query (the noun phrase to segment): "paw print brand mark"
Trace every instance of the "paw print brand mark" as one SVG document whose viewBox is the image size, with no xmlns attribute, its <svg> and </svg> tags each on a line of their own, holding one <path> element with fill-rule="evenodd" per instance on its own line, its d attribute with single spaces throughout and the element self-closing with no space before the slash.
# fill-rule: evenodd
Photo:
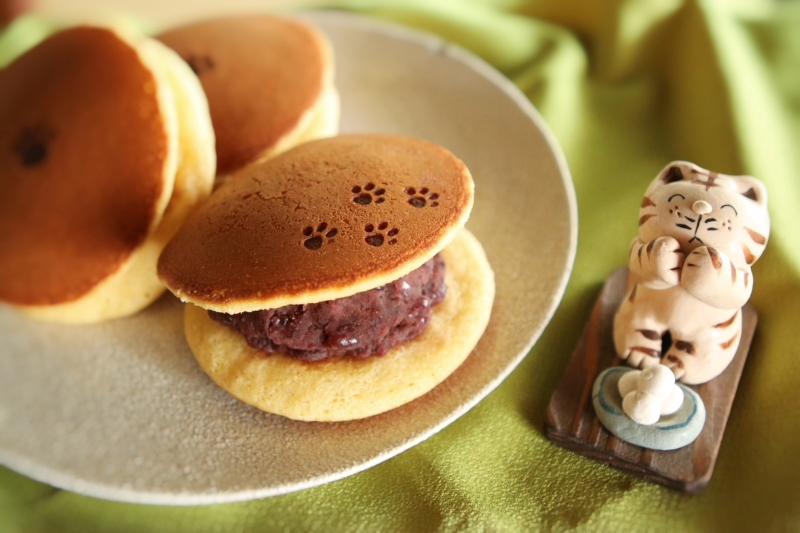
<svg viewBox="0 0 800 533">
<path fill-rule="evenodd" d="M 22 164 L 27 167 L 33 167 L 45 161 L 48 155 L 48 145 L 55 136 L 51 130 L 43 125 L 40 125 L 35 127 L 22 130 L 13 147 L 13 151 L 17 154 Z"/>
<path fill-rule="evenodd" d="M 328 229 L 328 224 L 325 222 L 321 222 L 315 230 L 313 226 L 308 226 L 303 229 L 303 235 L 306 237 L 303 242 L 303 246 L 311 251 L 320 249 L 327 238 L 329 243 L 333 242 L 333 238 L 338 234 L 337 228 L 332 228 Z"/>
<path fill-rule="evenodd" d="M 195 55 L 193 54 L 188 56 L 185 60 L 194 73 L 199 77 L 204 72 L 211 70 L 215 67 L 215 64 L 209 55 Z"/>
<path fill-rule="evenodd" d="M 409 197 L 407 201 L 411 205 L 416 208 L 423 208 L 427 205 L 431 207 L 438 207 L 439 205 L 438 198 L 439 200 L 439 194 L 435 192 L 430 192 L 427 187 L 423 187 L 417 190 L 415 187 L 408 187 L 405 192 Z M 429 200 L 431 204 L 428 204 Z"/>
<path fill-rule="evenodd" d="M 388 222 L 382 222 L 378 224 L 377 228 L 372 224 L 365 225 L 364 230 L 368 234 L 365 238 L 365 242 L 370 245 L 376 247 L 381 247 L 386 241 L 387 236 L 388 238 L 388 244 L 391 245 L 397 244 L 397 239 L 395 238 L 399 233 L 399 229 L 395 228 L 386 231 L 389 226 Z"/>
<path fill-rule="evenodd" d="M 382 197 L 386 192 L 384 188 L 376 188 L 375 184 L 371 182 L 362 187 L 357 185 L 352 188 L 351 191 L 355 196 L 353 198 L 353 202 L 362 205 L 370 205 L 373 201 L 377 204 L 383 203 L 386 199 Z"/>
</svg>

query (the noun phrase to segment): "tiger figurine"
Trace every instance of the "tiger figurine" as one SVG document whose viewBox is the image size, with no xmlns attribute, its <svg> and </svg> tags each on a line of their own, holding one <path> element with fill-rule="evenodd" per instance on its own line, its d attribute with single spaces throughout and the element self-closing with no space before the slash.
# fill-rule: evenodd
<svg viewBox="0 0 800 533">
<path fill-rule="evenodd" d="M 614 341 L 617 354 L 631 366 L 644 368 L 661 363 L 671 368 L 676 378 L 688 384 L 704 383 L 719 375 L 733 359 L 740 341 L 742 317 L 741 307 L 749 300 L 753 286 L 752 264 L 763 254 L 769 235 L 770 223 L 767 208 L 767 192 L 762 182 L 750 176 L 731 176 L 711 172 L 689 162 L 677 161 L 666 166 L 649 186 L 641 204 L 638 237 L 633 240 L 629 254 L 629 276 L 627 293 L 614 319 Z"/>
</svg>

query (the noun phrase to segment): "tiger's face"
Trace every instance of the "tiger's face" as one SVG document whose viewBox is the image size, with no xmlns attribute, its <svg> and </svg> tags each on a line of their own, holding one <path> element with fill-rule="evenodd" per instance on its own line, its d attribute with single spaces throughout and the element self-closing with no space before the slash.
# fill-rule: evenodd
<svg viewBox="0 0 800 533">
<path fill-rule="evenodd" d="M 650 185 L 647 190 L 640 209 L 640 240 L 647 242 L 662 236 L 672 236 L 678 241 L 685 255 L 700 246 L 709 246 L 724 252 L 736 263 L 749 265 L 755 262 L 763 253 L 769 234 L 769 221 L 766 190 L 762 182 L 750 176 L 732 176 L 714 173 L 688 162 L 679 161 L 668 164 Z"/>
</svg>

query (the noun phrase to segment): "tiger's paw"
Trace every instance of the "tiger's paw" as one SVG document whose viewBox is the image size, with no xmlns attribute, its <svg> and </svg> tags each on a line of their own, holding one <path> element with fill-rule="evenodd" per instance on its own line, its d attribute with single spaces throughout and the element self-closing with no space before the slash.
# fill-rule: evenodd
<svg viewBox="0 0 800 533">
<path fill-rule="evenodd" d="M 684 255 L 680 250 L 680 245 L 674 237 L 664 236 L 653 240 L 641 248 L 637 258 L 642 270 L 645 283 L 656 289 L 666 289 L 680 284 L 680 276 L 681 268 L 684 263 Z"/>
<path fill-rule="evenodd" d="M 628 356 L 624 360 L 628 365 L 636 368 L 643 369 L 656 365 L 660 363 L 660 359 L 656 350 L 651 350 L 645 351 L 643 348 L 635 347 L 630 350 Z"/>
<path fill-rule="evenodd" d="M 730 259 L 722 252 L 712 247 L 706 246 L 700 246 L 694 250 L 686 257 L 681 276 L 681 286 L 688 292 L 700 300 L 715 306 L 726 307 L 733 304 L 725 304 L 726 295 L 732 291 L 737 273 L 732 267 Z"/>
<path fill-rule="evenodd" d="M 675 376 L 675 380 L 680 380 L 684 377 L 686 373 L 685 366 L 682 356 L 673 353 L 669 353 L 664 359 L 663 364 L 672 370 Z"/>
</svg>

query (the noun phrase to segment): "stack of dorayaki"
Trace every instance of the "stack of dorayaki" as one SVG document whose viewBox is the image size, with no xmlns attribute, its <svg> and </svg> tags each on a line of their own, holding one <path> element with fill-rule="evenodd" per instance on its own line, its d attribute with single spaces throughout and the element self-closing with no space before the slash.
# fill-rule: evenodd
<svg viewBox="0 0 800 533">
<path fill-rule="evenodd" d="M 152 39 L 97 27 L 76 27 L 55 34 L 0 71 L 0 217 L 0 299 L 36 319 L 81 324 L 128 316 L 151 304 L 167 288 L 187 304 L 184 318 L 188 343 L 200 365 L 214 381 L 241 400 L 267 411 L 300 420 L 351 420 L 384 412 L 421 396 L 450 375 L 474 349 L 488 322 L 494 295 L 493 275 L 479 242 L 463 228 L 473 205 L 473 181 L 465 165 L 442 146 L 406 137 L 370 134 L 337 136 L 339 101 L 333 82 L 333 55 L 325 37 L 305 23 L 269 15 L 211 20 L 167 31 Z"/>
</svg>

